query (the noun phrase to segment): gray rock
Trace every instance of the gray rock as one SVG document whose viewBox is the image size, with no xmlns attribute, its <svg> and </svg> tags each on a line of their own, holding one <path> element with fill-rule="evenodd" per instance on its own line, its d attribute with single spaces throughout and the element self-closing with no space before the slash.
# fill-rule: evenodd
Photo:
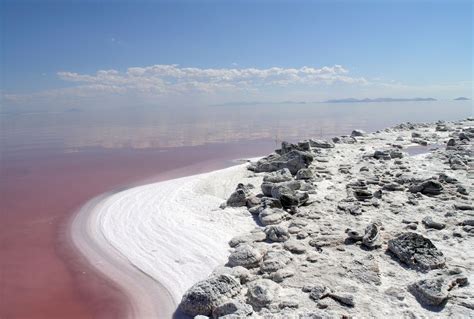
<svg viewBox="0 0 474 319">
<path fill-rule="evenodd" d="M 299 169 L 303 168 L 307 168 L 309 164 L 313 161 L 313 157 L 311 154 L 297 150 L 292 150 L 282 155 L 274 154 L 261 159 L 251 167 L 248 168 L 257 172 L 271 172 L 287 168 L 292 174 L 296 174 Z"/>
<path fill-rule="evenodd" d="M 449 292 L 453 287 L 458 286 L 465 286 L 468 282 L 467 278 L 463 276 L 456 276 L 452 277 L 444 276 L 438 276 L 440 277 L 429 278 L 420 280 L 416 282 L 409 286 L 409 290 L 416 298 L 422 305 L 429 306 L 439 306 L 444 304 L 447 300 L 449 296 Z"/>
<path fill-rule="evenodd" d="M 280 250 L 275 251 L 273 250 L 267 252 L 264 256 L 261 264 L 260 269 L 263 273 L 271 273 L 283 268 L 291 262 L 292 258 L 291 254 L 288 251 Z"/>
<path fill-rule="evenodd" d="M 308 180 L 312 178 L 313 178 L 313 174 L 311 170 L 307 168 L 302 168 L 304 169 L 301 169 L 297 172 L 296 177 L 297 180 Z"/>
<path fill-rule="evenodd" d="M 233 267 L 238 266 L 242 266 L 246 268 L 250 268 L 257 267 L 259 263 L 263 256 L 259 250 L 251 246 L 246 244 L 242 244 L 237 247 L 230 255 L 228 261 L 228 266 Z"/>
<path fill-rule="evenodd" d="M 289 239 L 291 240 L 286 241 L 284 245 L 284 248 L 289 251 L 295 254 L 302 254 L 306 252 L 306 246 L 302 243 L 299 241 Z"/>
<path fill-rule="evenodd" d="M 263 182 L 275 183 L 279 183 L 292 180 L 293 178 L 290 171 L 286 168 L 280 170 L 266 174 L 263 179 Z"/>
<path fill-rule="evenodd" d="M 361 137 L 366 135 L 366 132 L 362 130 L 356 129 L 357 130 L 353 130 L 351 134 L 351 137 Z"/>
<path fill-rule="evenodd" d="M 346 306 L 350 307 L 354 307 L 355 305 L 354 299 L 353 295 L 346 293 L 330 293 L 329 296 L 330 297 L 335 300 Z"/>
<path fill-rule="evenodd" d="M 415 185 L 413 185 L 409 187 L 409 191 L 413 193 L 421 192 L 422 194 L 429 195 L 438 195 L 443 191 L 443 187 L 438 181 L 432 180 L 427 180 Z"/>
<path fill-rule="evenodd" d="M 267 236 L 267 240 L 275 242 L 283 242 L 289 239 L 290 235 L 286 227 L 275 225 L 271 225 L 273 226 L 267 226 L 264 230 Z"/>
<path fill-rule="evenodd" d="M 278 283 L 285 281 L 283 280 L 285 279 L 294 276 L 294 271 L 287 269 L 280 269 L 273 273 L 272 272 L 272 277 L 271 275 L 272 280 Z"/>
<path fill-rule="evenodd" d="M 241 291 L 242 287 L 237 279 L 229 275 L 218 275 L 199 282 L 192 286 L 184 295 L 179 306 L 183 312 L 191 316 L 204 315 L 208 316 L 211 315 L 215 308 L 219 305 L 229 300 L 235 296 Z"/>
<path fill-rule="evenodd" d="M 439 230 L 444 229 L 446 226 L 446 224 L 439 222 L 434 221 L 431 216 L 425 216 L 427 217 L 423 218 L 422 222 L 425 226 L 427 228 L 431 228 Z"/>
<path fill-rule="evenodd" d="M 310 291 L 309 297 L 313 300 L 317 302 L 321 299 L 325 298 L 325 297 L 329 296 L 330 292 L 331 292 L 329 288 L 323 285 L 319 284 L 317 284 L 312 287 Z"/>
<path fill-rule="evenodd" d="M 236 316 L 236 318 L 243 318 L 248 316 L 253 313 L 253 308 L 248 304 L 238 301 L 233 300 L 222 304 L 215 308 L 212 314 L 214 318 L 219 318 L 230 315 Z"/>
<path fill-rule="evenodd" d="M 445 263 L 445 258 L 442 253 L 438 250 L 430 240 L 416 233 L 411 232 L 407 232 L 398 235 L 397 237 L 388 241 L 388 249 L 401 261 L 412 268 L 427 271 L 433 269 L 444 267 Z"/>
<path fill-rule="evenodd" d="M 269 225 L 273 225 L 281 223 L 288 215 L 286 212 L 280 209 L 276 208 L 274 209 L 270 208 L 266 208 L 260 212 L 259 215 L 259 220 L 262 224 L 266 226 Z"/>
<path fill-rule="evenodd" d="M 258 309 L 267 306 L 273 302 L 278 298 L 279 294 L 280 286 L 273 281 L 268 279 L 260 279 L 249 283 L 248 288 L 247 295 L 248 303 Z"/>
<path fill-rule="evenodd" d="M 391 158 L 389 151 L 380 150 L 376 150 L 373 155 L 373 156 L 375 159 L 390 160 Z"/>
<path fill-rule="evenodd" d="M 333 142 L 324 140 L 314 140 L 310 139 L 309 142 L 310 146 L 316 148 L 334 148 L 335 146 Z"/>
<path fill-rule="evenodd" d="M 380 229 L 380 225 L 376 223 L 371 223 L 366 227 L 364 237 L 363 235 L 362 241 L 363 245 L 369 248 L 373 248 L 380 247 L 382 242 L 381 240 Z"/>
<path fill-rule="evenodd" d="M 245 206 L 247 203 L 247 196 L 248 198 L 251 194 L 249 185 L 240 184 L 239 183 L 236 189 L 230 196 L 226 203 L 228 207 L 236 207 Z"/>
</svg>

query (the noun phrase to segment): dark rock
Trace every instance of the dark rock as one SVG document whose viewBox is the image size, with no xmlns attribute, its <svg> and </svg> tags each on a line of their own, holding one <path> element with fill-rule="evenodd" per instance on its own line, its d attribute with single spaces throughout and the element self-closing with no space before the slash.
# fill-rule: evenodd
<svg viewBox="0 0 474 319">
<path fill-rule="evenodd" d="M 311 147 L 320 148 L 333 148 L 335 147 L 334 143 L 330 142 L 331 141 L 321 140 L 314 140 L 310 139 L 309 142 L 309 143 Z"/>
<path fill-rule="evenodd" d="M 380 225 L 377 223 L 371 223 L 366 227 L 364 237 L 363 235 L 362 241 L 363 245 L 369 248 L 373 248 L 380 247 L 381 245 Z"/>
<path fill-rule="evenodd" d="M 329 295 L 331 291 L 327 287 L 323 285 L 318 284 L 314 286 L 313 286 L 310 291 L 309 297 L 313 300 L 317 302 L 321 299 L 325 298 L 325 297 L 329 296 Z"/>
<path fill-rule="evenodd" d="M 409 191 L 413 193 L 421 192 L 422 194 L 429 195 L 439 195 L 443 190 L 443 186 L 438 182 L 434 180 L 428 180 L 423 182 L 409 187 Z"/>
<path fill-rule="evenodd" d="M 397 235 L 397 237 L 388 241 L 388 249 L 401 261 L 412 268 L 427 271 L 433 269 L 444 267 L 445 263 L 445 258 L 443 255 L 430 240 L 416 233 L 408 232 Z"/>
<path fill-rule="evenodd" d="M 248 198 L 251 194 L 251 193 L 249 185 L 239 184 L 238 185 L 236 189 L 230 196 L 226 203 L 228 207 L 235 207 L 246 206 L 247 202 L 247 196 Z"/>
<path fill-rule="evenodd" d="M 434 221 L 431 216 L 426 216 L 422 221 L 426 228 L 431 228 L 439 230 L 444 229 L 446 226 L 446 224 L 439 222 Z"/>
<path fill-rule="evenodd" d="M 351 134 L 351 137 L 361 137 L 366 135 L 366 132 L 365 131 L 356 129 L 357 130 L 353 130 Z"/>
<path fill-rule="evenodd" d="M 301 169 L 297 172 L 296 177 L 297 180 L 308 180 L 312 178 L 313 178 L 313 174 L 311 170 L 306 168 L 302 169 Z"/>
</svg>

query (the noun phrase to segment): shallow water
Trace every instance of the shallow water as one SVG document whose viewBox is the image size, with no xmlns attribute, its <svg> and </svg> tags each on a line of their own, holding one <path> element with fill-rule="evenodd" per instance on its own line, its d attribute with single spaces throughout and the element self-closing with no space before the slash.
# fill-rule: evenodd
<svg viewBox="0 0 474 319">
<path fill-rule="evenodd" d="M 449 102 L 327 104 L 274 104 L 211 106 L 192 108 L 152 107 L 102 108 L 31 110 L 2 109 L 1 113 L 0 228 L 1 243 L 0 318 L 120 318 L 126 310 L 126 302 L 120 291 L 110 283 L 91 272 L 71 250 L 64 238 L 64 226 L 74 211 L 89 199 L 98 194 L 119 186 L 159 175 L 163 179 L 220 168 L 231 165 L 231 159 L 268 154 L 282 140 L 294 141 L 302 138 L 349 134 L 354 127 L 371 131 L 406 121 L 425 122 L 441 119 L 450 120 L 464 118 L 473 114 L 471 101 Z"/>
</svg>

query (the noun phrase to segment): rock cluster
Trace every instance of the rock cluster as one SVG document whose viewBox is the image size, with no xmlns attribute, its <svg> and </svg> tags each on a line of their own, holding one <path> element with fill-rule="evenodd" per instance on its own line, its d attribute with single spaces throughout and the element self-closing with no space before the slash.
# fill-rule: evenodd
<svg viewBox="0 0 474 319">
<path fill-rule="evenodd" d="M 191 287 L 183 298 L 180 308 L 191 316 L 201 315 L 216 318 L 325 318 L 358 317 L 471 317 L 474 306 L 474 292 L 470 288 L 468 278 L 472 277 L 474 266 L 474 219 L 472 161 L 472 141 L 474 137 L 474 121 L 468 120 L 454 122 L 420 123 L 404 123 L 372 134 L 355 129 L 349 136 L 334 137 L 330 141 L 311 139 L 294 144 L 283 142 L 280 149 L 248 166 L 250 176 L 259 176 L 263 182 L 255 186 L 239 184 L 223 206 L 246 210 L 254 217 L 256 227 L 252 232 L 232 238 L 229 242 L 231 250 L 224 272 L 217 271 L 207 279 Z M 427 148 L 424 154 L 409 156 L 413 147 L 418 149 L 424 145 L 436 145 L 433 149 Z"/>
</svg>

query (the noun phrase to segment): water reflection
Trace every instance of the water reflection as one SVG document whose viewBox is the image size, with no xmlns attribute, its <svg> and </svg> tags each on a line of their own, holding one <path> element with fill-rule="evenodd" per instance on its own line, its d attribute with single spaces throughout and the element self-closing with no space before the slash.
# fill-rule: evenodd
<svg viewBox="0 0 474 319">
<path fill-rule="evenodd" d="M 11 112 L 2 114 L 2 150 L 31 149 L 45 147 L 60 147 L 69 152 L 88 147 L 145 149 L 203 145 L 211 143 L 224 143 L 245 140 L 270 139 L 286 139 L 291 140 L 309 137 L 340 135 L 348 132 L 355 127 L 371 131 L 406 121 L 412 122 L 459 119 L 472 115 L 472 101 L 438 101 L 430 102 L 331 104 L 289 104 L 189 107 L 178 108 L 153 106 L 120 108 L 105 107 L 101 109 L 75 109 L 59 112 L 31 112 L 19 113 Z"/>
</svg>

